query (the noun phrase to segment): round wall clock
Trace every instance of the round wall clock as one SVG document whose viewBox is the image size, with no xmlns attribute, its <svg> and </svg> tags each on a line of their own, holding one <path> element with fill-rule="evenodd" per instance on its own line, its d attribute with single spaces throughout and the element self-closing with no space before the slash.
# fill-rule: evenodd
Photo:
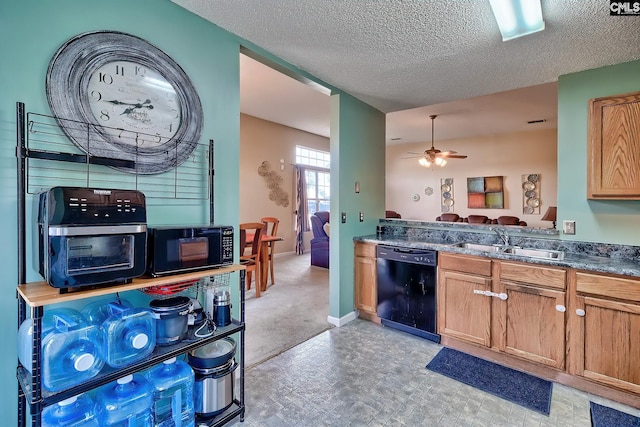
<svg viewBox="0 0 640 427">
<path fill-rule="evenodd" d="M 100 31 L 81 34 L 72 38 L 59 48 L 50 62 L 46 78 L 46 90 L 49 106 L 60 127 L 76 146 L 90 155 L 135 161 L 135 169 L 118 168 L 130 172 L 148 174 L 165 172 L 182 164 L 193 152 L 197 146 L 201 133 L 203 114 L 199 97 L 190 79 L 180 66 L 161 50 L 141 38 L 121 32 Z"/>
</svg>

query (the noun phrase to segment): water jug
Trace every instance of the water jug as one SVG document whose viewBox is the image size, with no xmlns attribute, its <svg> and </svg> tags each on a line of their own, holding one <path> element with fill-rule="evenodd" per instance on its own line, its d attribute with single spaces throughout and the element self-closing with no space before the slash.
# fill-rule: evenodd
<svg viewBox="0 0 640 427">
<path fill-rule="evenodd" d="M 57 308 L 46 311 L 42 319 L 41 362 L 42 387 L 47 390 L 55 392 L 61 391 L 86 381 L 98 374 L 104 365 L 101 351 L 104 341 L 104 335 L 101 327 L 89 323 L 79 311 L 68 308 Z M 31 372 L 32 354 L 31 350 L 33 329 L 32 324 L 32 319 L 26 319 L 19 329 L 18 346 L 19 359 L 25 368 Z"/>
<path fill-rule="evenodd" d="M 81 394 L 59 402 L 50 406 L 44 408 L 42 412 L 42 427 L 100 427 L 97 417 L 97 410 L 95 402 L 91 397 L 85 394 Z"/>
<path fill-rule="evenodd" d="M 195 417 L 193 397 L 194 383 L 194 372 L 187 363 L 172 358 L 160 364 L 153 367 L 147 372 L 146 377 L 151 384 L 153 392 L 153 410 L 154 426 L 194 427 L 195 423 Z"/>
<path fill-rule="evenodd" d="M 153 426 L 151 409 L 153 398 L 150 384 L 141 374 L 133 374 L 119 379 L 99 388 L 96 394 L 100 426 L 125 427 L 135 426 L 136 427 L 149 427 Z"/>
<path fill-rule="evenodd" d="M 154 351 L 156 340 L 156 322 L 152 312 L 143 308 L 134 308 L 125 300 L 118 301 L 90 303 L 84 310 L 90 320 L 102 326 L 105 336 L 103 351 L 105 361 L 110 367 L 119 368 L 143 360 Z"/>
</svg>

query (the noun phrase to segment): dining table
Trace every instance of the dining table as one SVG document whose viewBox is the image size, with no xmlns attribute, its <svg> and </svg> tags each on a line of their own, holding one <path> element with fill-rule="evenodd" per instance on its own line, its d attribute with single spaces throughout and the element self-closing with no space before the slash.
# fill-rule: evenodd
<svg viewBox="0 0 640 427">
<path fill-rule="evenodd" d="M 278 241 L 282 241 L 285 239 L 280 236 L 275 236 L 266 234 L 262 234 L 260 241 L 261 241 L 260 258 L 259 264 L 260 274 L 259 273 L 260 281 L 260 291 L 266 291 L 267 285 L 268 276 L 269 260 L 269 253 L 268 251 L 270 243 Z M 249 242 L 253 241 L 253 233 L 247 233 L 246 241 Z"/>
</svg>

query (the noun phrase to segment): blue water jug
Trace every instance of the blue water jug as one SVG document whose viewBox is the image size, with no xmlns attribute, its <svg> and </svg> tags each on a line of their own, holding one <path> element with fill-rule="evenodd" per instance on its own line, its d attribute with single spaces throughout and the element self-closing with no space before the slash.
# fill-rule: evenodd
<svg viewBox="0 0 640 427">
<path fill-rule="evenodd" d="M 152 410 L 155 426 L 193 427 L 195 423 L 195 417 L 193 397 L 194 383 L 194 373 L 191 367 L 186 363 L 173 358 L 151 368 L 145 375 L 152 387 L 153 393 L 153 406 Z"/>
<path fill-rule="evenodd" d="M 42 412 L 42 427 L 100 427 L 97 417 L 97 410 L 95 401 L 89 396 L 85 394 L 81 394 L 44 408 Z"/>
<path fill-rule="evenodd" d="M 112 301 L 108 302 L 100 301 L 87 305 L 83 311 L 91 321 L 102 326 L 105 336 L 103 351 L 105 361 L 110 367 L 119 368 L 143 360 L 153 352 L 156 344 L 156 322 L 151 310 L 143 308 L 134 308 L 124 299 L 119 302 Z"/>
<path fill-rule="evenodd" d="M 104 343 L 104 335 L 101 327 L 89 323 L 79 311 L 68 308 L 49 309 L 42 318 L 41 363 L 42 386 L 47 390 L 55 392 L 61 391 L 89 380 L 98 374 L 104 365 L 101 350 Z M 32 354 L 31 348 L 33 331 L 32 319 L 28 319 L 20 326 L 18 340 L 18 358 L 25 368 L 31 372 Z"/>
<path fill-rule="evenodd" d="M 99 388 L 96 394 L 96 400 L 98 408 L 98 415 L 101 426 L 124 427 L 149 427 L 153 426 L 151 408 L 153 400 L 151 387 L 149 383 L 142 375 L 135 374 L 126 376 Z"/>
</svg>

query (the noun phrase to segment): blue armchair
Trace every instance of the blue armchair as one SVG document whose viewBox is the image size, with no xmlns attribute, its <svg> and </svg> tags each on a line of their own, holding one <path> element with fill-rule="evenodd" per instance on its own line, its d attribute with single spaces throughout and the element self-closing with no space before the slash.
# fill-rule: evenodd
<svg viewBox="0 0 640 427">
<path fill-rule="evenodd" d="M 329 223 L 330 212 L 326 211 L 318 211 L 311 216 L 311 222 L 313 234 L 313 238 L 310 242 L 311 250 L 311 265 L 327 268 L 329 268 L 329 237 L 323 228 L 325 223 Z"/>
</svg>

